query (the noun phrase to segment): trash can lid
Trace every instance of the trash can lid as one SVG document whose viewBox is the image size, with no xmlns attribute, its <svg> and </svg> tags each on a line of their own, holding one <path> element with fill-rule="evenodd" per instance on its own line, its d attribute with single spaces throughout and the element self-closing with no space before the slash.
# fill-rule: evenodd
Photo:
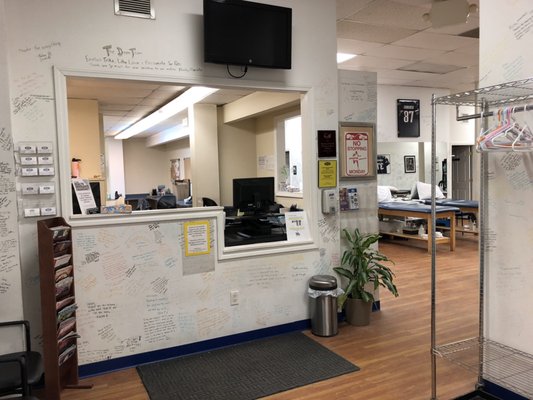
<svg viewBox="0 0 533 400">
<path fill-rule="evenodd" d="M 337 281 L 334 276 L 326 275 L 316 275 L 311 277 L 309 283 L 309 288 L 316 290 L 332 290 L 337 288 Z"/>
</svg>

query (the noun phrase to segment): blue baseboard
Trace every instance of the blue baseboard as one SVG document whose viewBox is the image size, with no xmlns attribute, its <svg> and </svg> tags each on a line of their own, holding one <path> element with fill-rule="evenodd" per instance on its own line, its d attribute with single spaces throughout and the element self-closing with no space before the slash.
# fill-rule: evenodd
<svg viewBox="0 0 533 400">
<path fill-rule="evenodd" d="M 513 392 L 509 390 L 491 382 L 484 379 L 484 391 L 503 400 L 527 400 L 527 398 Z"/>
<path fill-rule="evenodd" d="M 205 351 L 249 341 L 285 333 L 310 329 L 311 325 L 309 319 L 276 326 L 208 340 L 170 348 L 143 353 L 79 366 L 79 377 L 84 378 L 109 372 L 132 367 L 139 365 L 162 360 Z"/>
</svg>

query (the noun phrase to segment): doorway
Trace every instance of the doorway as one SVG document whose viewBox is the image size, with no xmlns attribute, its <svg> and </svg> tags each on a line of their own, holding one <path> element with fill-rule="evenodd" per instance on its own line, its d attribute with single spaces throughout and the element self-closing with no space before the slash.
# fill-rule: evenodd
<svg viewBox="0 0 533 400">
<path fill-rule="evenodd" d="M 460 145 L 462 146 L 452 146 L 452 163 L 451 167 L 452 177 L 452 199 L 458 199 L 471 200 L 472 196 L 472 146 Z"/>
</svg>

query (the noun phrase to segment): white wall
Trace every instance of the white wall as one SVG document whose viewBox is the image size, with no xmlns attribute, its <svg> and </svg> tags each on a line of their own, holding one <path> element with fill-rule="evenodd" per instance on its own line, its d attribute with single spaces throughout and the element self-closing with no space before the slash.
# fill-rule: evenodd
<svg viewBox="0 0 533 400">
<path fill-rule="evenodd" d="M 54 89 L 53 67 L 59 67 L 63 73 L 81 71 L 96 75 L 154 80 L 274 89 L 287 88 L 306 92 L 303 101 L 304 154 L 313 155 L 304 159 L 304 185 L 312 190 L 304 201 L 316 247 L 312 250 L 214 263 L 214 271 L 183 277 L 183 262 L 178 257 L 171 276 L 173 292 L 158 296 L 173 332 L 170 338 L 124 349 L 119 345 L 131 336 L 134 325 L 143 338 L 143 320 L 147 323 L 156 311 L 152 308 L 136 308 L 139 304 L 149 307 L 155 303 L 138 297 L 154 295 L 153 283 L 163 276 L 136 276 L 133 281 L 126 280 L 125 271 L 115 269 L 117 284 L 109 288 L 98 271 L 111 273 L 113 261 L 132 256 L 131 252 L 118 253 L 99 241 L 109 234 L 114 238 L 125 227 L 75 228 L 74 233 L 80 240 L 74 249 L 76 270 L 76 293 L 79 304 L 78 327 L 83 337 L 80 343 L 80 363 L 84 364 L 183 344 L 307 319 L 307 280 L 311 275 L 332 272 L 331 267 L 337 265 L 340 255 L 338 214 L 324 219 L 319 210 L 320 191 L 316 190 L 316 130 L 336 129 L 338 120 L 335 3 L 318 0 L 280 0 L 267 2 L 293 7 L 293 61 L 291 70 L 249 69 L 245 79 L 235 80 L 228 77 L 225 66 L 202 63 L 202 3 L 196 0 L 159 0 L 155 3 L 157 19 L 153 21 L 115 16 L 108 0 L 57 0 L 49 2 L 33 0 L 1 1 L 6 15 L 4 27 L 7 36 L 1 42 L 7 49 L 7 68 L 0 69 L 0 80 L 7 83 L 12 98 L 31 98 L 16 113 L 4 102 L 0 111 L 10 119 L 14 141 L 31 140 L 49 140 L 58 148 L 57 128 L 65 123 L 56 117 L 56 93 Z M 25 316 L 32 321 L 38 349 L 40 310 L 39 301 L 35 220 L 20 221 L 21 264 Z M 105 304 L 103 293 L 112 293 L 121 309 L 104 319 L 95 319 L 88 304 Z M 157 258 L 152 252 L 142 253 L 143 265 L 157 264 L 144 271 L 151 274 L 166 266 L 157 263 L 165 253 L 156 248 Z M 93 250 L 107 254 L 96 266 L 84 264 L 84 256 Z M 240 289 L 242 304 L 238 307 L 229 307 L 229 289 Z M 20 292 L 14 291 L 7 300 L 12 304 L 21 303 Z M 100 333 L 114 328 L 115 336 L 103 338 Z M 66 162 L 63 149 L 58 149 L 59 165 Z M 187 308 L 179 309 L 183 294 L 187 294 Z M 84 235 L 97 238 L 94 242 L 84 240 Z M 110 46 L 113 53 L 107 56 L 106 46 Z M 153 183 L 147 182 L 140 190 L 145 190 Z M 10 284 L 18 285 L 16 276 Z M 136 300 L 129 302 L 131 292 Z M 94 287 L 90 282 L 102 282 Z M 358 215 L 366 213 L 367 206 Z"/>
<path fill-rule="evenodd" d="M 123 145 L 123 141 L 107 137 L 104 142 L 105 146 L 106 178 L 107 176 L 107 194 L 114 196 L 115 192 L 117 192 L 126 195 L 125 180 L 124 160 Z"/>
<path fill-rule="evenodd" d="M 193 200 L 195 206 L 203 206 L 202 197 L 210 198 L 220 205 L 218 146 L 217 115 L 217 105 L 197 104 L 189 108 L 189 117 L 191 133 L 190 137 L 191 163 L 191 176 Z"/>
<path fill-rule="evenodd" d="M 532 180 L 533 160 L 530 153 L 489 153 L 489 201 L 487 226 L 490 240 L 490 247 L 487 253 L 487 285 L 486 336 L 490 339 L 495 340 L 533 355 L 533 314 L 531 310 L 533 303 L 533 268 L 533 253 L 530 246 L 533 241 L 533 219 L 530 207 L 533 190 Z M 504 82 L 525 79 L 533 76 L 533 54 L 530 50 L 533 39 L 533 30 L 531 26 L 533 11 L 533 3 L 529 0 L 514 0 L 510 2 L 503 2 L 496 0 L 484 0 L 480 9 L 480 88 Z M 516 114 L 516 118 L 533 126 L 533 112 Z M 495 126 L 496 122 L 492 120 L 488 126 Z M 533 388 L 529 385 L 530 393 Z"/>
<path fill-rule="evenodd" d="M 414 141 L 423 142 L 431 142 L 432 110 L 431 102 L 433 93 L 438 97 L 450 94 L 449 90 L 441 89 L 399 86 L 378 85 L 377 94 L 378 120 L 377 120 L 378 142 L 410 142 Z M 397 131 L 397 99 L 416 99 L 420 100 L 420 137 L 416 138 L 398 138 Z M 439 121 L 443 121 L 437 128 L 437 141 L 449 142 L 450 132 L 450 112 L 455 110 L 440 107 L 437 112 L 437 117 Z"/>
<path fill-rule="evenodd" d="M 21 273 L 18 255 L 19 251 L 17 220 L 17 208 L 14 165 L 13 158 L 13 144 L 9 109 L 10 99 L 5 32 L 4 29 L 0 29 L 0 85 L 3 89 L 0 93 L 0 216 L 2 223 L 0 230 L 0 303 L 2 308 L 1 315 L 1 320 L 20 320 L 23 316 Z M 23 339 L 19 328 L 11 330 L 4 328 L 0 345 L 0 354 L 22 350 Z M 5 26 L 5 17 L 3 3 L 0 3 L 0 26 Z"/>
<path fill-rule="evenodd" d="M 125 182 L 125 194 L 146 193 L 150 193 L 153 188 L 157 188 L 158 185 L 164 185 L 168 188 L 172 188 L 171 184 L 170 167 L 170 160 L 164 146 L 146 147 L 145 138 L 122 140 L 124 160 Z"/>
<path fill-rule="evenodd" d="M 228 124 L 224 124 L 222 120 L 222 112 L 219 110 L 218 127 L 220 178 L 221 205 L 233 206 L 232 179 L 254 176 L 256 169 L 257 160 L 255 151 L 256 147 L 255 142 L 255 119 L 250 119 Z"/>
<path fill-rule="evenodd" d="M 69 133 L 70 152 L 71 158 L 81 159 L 80 166 L 80 177 L 85 179 L 104 178 L 102 175 L 104 171 L 101 170 L 101 137 L 100 122 L 98 104 L 97 100 L 79 99 L 68 99 L 69 125 Z"/>
<path fill-rule="evenodd" d="M 378 143 L 385 143 L 424 143 L 424 156 L 425 162 L 421 164 L 422 152 L 417 158 L 417 173 L 401 177 L 408 182 L 416 177 L 419 181 L 430 182 L 431 178 L 430 148 L 432 131 L 432 98 L 433 94 L 437 97 L 448 95 L 450 91 L 446 89 L 378 85 Z M 437 119 L 436 140 L 438 144 L 437 150 L 439 162 L 437 177 L 437 184 L 441 179 L 441 162 L 444 158 L 448 158 L 448 192 L 451 192 L 451 170 L 453 166 L 451 162 L 451 145 L 474 145 L 476 130 L 474 120 L 463 122 L 457 122 L 455 107 L 445 107 L 439 106 L 437 110 Z M 397 112 L 396 103 L 397 99 L 420 99 L 420 138 L 397 138 Z M 389 182 L 393 180 L 391 176 L 379 175 L 378 182 Z M 468 114 L 473 112 L 472 107 L 461 107 L 459 114 Z M 391 183 L 386 183 L 401 189 L 407 189 L 411 187 L 400 187 Z M 408 183 L 401 180 L 402 184 Z M 403 170 L 403 164 L 400 164 Z"/>
</svg>

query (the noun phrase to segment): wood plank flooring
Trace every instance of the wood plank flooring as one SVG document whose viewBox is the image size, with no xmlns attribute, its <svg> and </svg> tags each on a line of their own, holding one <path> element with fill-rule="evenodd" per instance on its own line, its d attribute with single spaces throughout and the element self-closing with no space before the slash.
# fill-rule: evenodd
<svg viewBox="0 0 533 400">
<path fill-rule="evenodd" d="M 372 314 L 371 324 L 366 327 L 354 327 L 344 323 L 340 324 L 338 335 L 328 338 L 320 338 L 306 332 L 311 337 L 360 367 L 360 371 L 271 396 L 269 400 L 291 400 L 295 399 L 316 400 L 332 399 L 373 400 L 403 400 L 430 399 L 431 391 L 430 346 L 430 255 L 423 246 L 408 245 L 382 241 L 379 249 L 396 262 L 393 267 L 400 296 L 395 298 L 387 292 L 381 292 L 381 311 Z M 439 246 L 437 254 L 438 281 L 437 296 L 437 343 L 443 343 L 477 336 L 478 300 L 478 242 L 476 237 L 458 237 L 456 251 L 452 252 L 444 246 Z M 133 368 L 83 380 L 82 384 L 91 383 L 95 386 L 89 390 L 64 390 L 61 400 L 144 400 L 149 399 L 135 369 Z M 450 399 L 472 391 L 476 380 L 476 375 L 440 359 L 437 364 L 438 399 Z"/>
</svg>

